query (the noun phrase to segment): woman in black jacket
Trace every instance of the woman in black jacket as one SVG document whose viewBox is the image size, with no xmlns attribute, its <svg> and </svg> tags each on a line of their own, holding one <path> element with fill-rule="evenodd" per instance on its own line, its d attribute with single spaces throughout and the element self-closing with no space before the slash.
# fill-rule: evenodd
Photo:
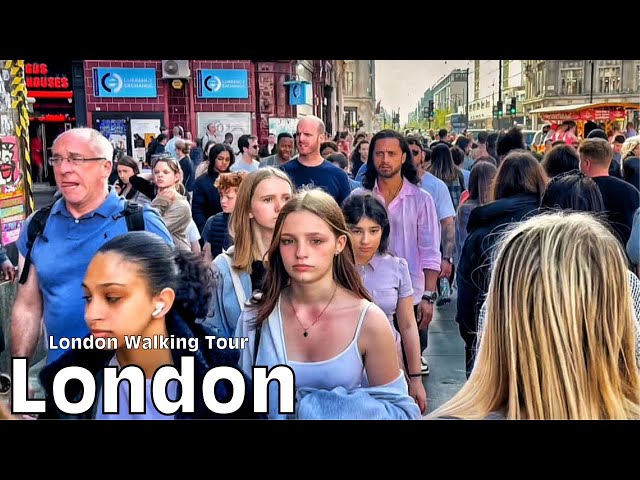
<svg viewBox="0 0 640 480">
<path fill-rule="evenodd" d="M 231 165 L 233 165 L 235 158 L 232 148 L 228 145 L 224 144 L 217 144 L 210 148 L 208 155 L 209 163 L 207 174 L 201 176 L 196 179 L 193 193 L 192 208 L 192 215 L 200 233 L 202 234 L 208 218 L 223 210 L 220 204 L 220 195 L 214 184 L 219 174 L 228 172 Z"/>
<path fill-rule="evenodd" d="M 204 316 L 213 291 L 211 270 L 196 253 L 170 248 L 158 236 L 141 230 L 116 237 L 103 245 L 90 263 L 83 284 L 86 302 L 85 318 L 91 332 L 88 338 L 112 342 L 109 349 L 71 349 L 42 370 L 40 378 L 46 393 L 46 412 L 42 418 L 126 419 L 171 419 L 254 418 L 251 382 L 238 370 L 245 385 L 244 398 L 236 410 L 228 414 L 216 413 L 210 404 L 214 394 L 218 403 L 227 404 L 238 393 L 229 379 L 223 378 L 214 384 L 213 393 L 203 388 L 203 381 L 208 372 L 215 367 L 225 366 L 237 369 L 239 354 L 237 349 L 220 349 L 215 341 L 210 343 L 205 337 L 213 334 L 204 325 L 196 322 L 196 318 Z M 95 401 L 86 411 L 75 414 L 64 413 L 54 401 L 53 392 L 54 379 L 61 369 L 69 366 L 83 367 L 93 374 L 96 385 Z M 192 408 L 187 401 L 176 412 L 163 412 L 155 398 L 154 386 L 144 384 L 157 381 L 157 369 L 172 364 L 179 372 L 186 359 L 193 360 L 193 378 L 188 378 L 188 371 L 182 370 L 182 384 L 170 380 L 164 389 L 165 396 L 172 402 L 185 395 L 181 389 L 191 382 L 194 388 Z M 129 382 L 120 382 L 115 391 L 104 391 L 105 367 L 115 367 L 118 371 L 128 366 L 137 366 L 128 373 L 134 378 Z M 86 394 L 78 381 L 66 383 L 66 399 L 74 404 Z M 146 390 L 142 411 L 133 411 L 135 402 L 129 401 L 130 392 L 140 386 Z M 105 398 L 115 396 L 119 400 L 115 413 L 106 411 Z M 173 339 L 145 348 L 145 339 Z M 126 344 L 139 338 L 137 345 Z M 203 400 L 206 394 L 209 404 Z"/>
<path fill-rule="evenodd" d="M 510 223 L 517 222 L 537 211 L 546 187 L 546 176 L 539 162 L 526 150 L 514 150 L 504 157 L 495 178 L 491 202 L 477 207 L 471 212 L 467 226 L 468 235 L 463 245 L 457 275 L 457 285 L 458 291 L 456 320 L 459 325 L 460 333 L 465 343 L 467 378 L 471 372 L 475 356 L 475 349 L 478 313 L 487 292 L 492 253 L 501 232 Z"/>
</svg>

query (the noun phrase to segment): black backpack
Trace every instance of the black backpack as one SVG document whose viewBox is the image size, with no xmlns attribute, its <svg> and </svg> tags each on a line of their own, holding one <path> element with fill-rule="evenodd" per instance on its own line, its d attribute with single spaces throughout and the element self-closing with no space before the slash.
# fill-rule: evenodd
<svg viewBox="0 0 640 480">
<path fill-rule="evenodd" d="M 31 263 L 31 253 L 33 245 L 38 236 L 42 236 L 44 241 L 49 241 L 43 234 L 45 227 L 53 205 L 39 209 L 35 212 L 28 225 L 27 236 L 27 252 L 25 258 L 24 266 L 19 281 L 20 285 L 26 283 Z M 143 213 L 144 207 L 134 202 L 126 201 L 125 208 L 119 215 L 112 217 L 115 220 L 125 216 L 128 231 L 145 231 L 145 226 Z"/>
</svg>

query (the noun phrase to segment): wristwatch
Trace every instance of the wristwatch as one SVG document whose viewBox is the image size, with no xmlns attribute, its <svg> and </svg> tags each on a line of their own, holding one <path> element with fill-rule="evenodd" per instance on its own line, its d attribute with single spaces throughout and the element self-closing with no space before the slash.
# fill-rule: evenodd
<svg viewBox="0 0 640 480">
<path fill-rule="evenodd" d="M 451 264 L 452 266 L 454 263 L 454 258 L 452 257 L 444 257 L 443 260 L 445 260 Z"/>
<path fill-rule="evenodd" d="M 421 298 L 424 300 L 428 301 L 430 303 L 434 303 L 437 299 L 437 292 L 428 291 L 424 291 L 424 292 Z"/>
</svg>

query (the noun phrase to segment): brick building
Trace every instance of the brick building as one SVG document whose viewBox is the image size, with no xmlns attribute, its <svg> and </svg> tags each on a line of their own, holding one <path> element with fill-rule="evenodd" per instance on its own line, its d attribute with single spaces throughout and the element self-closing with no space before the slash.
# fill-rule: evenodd
<svg viewBox="0 0 640 480">
<path fill-rule="evenodd" d="M 326 60 L 81 60 L 58 65 L 45 59 L 32 64 L 48 64 L 48 76 L 52 77 L 53 92 L 44 92 L 49 98 L 38 98 L 32 126 L 32 136 L 41 131 L 46 149 L 60 132 L 72 127 L 85 125 L 98 129 L 117 147 L 140 159 L 151 137 L 157 135 L 162 124 L 170 128 L 178 124 L 195 139 L 203 137 L 208 123 L 216 123 L 218 140 L 223 141 L 225 133 L 232 133 L 235 144 L 240 134 L 249 133 L 257 135 L 262 143 L 266 143 L 269 132 L 294 131 L 296 119 L 307 114 L 314 114 L 324 119 L 329 132 L 335 132 L 342 126 L 340 76 L 336 68 L 338 61 Z M 301 81 L 309 83 L 304 101 L 296 104 L 291 97 L 292 84 Z"/>
<path fill-rule="evenodd" d="M 136 156 L 136 144 L 148 134 L 157 134 L 160 125 L 173 126 L 180 125 L 195 138 L 203 137 L 208 123 L 216 123 L 218 140 L 222 141 L 226 132 L 234 135 L 234 146 L 242 133 L 256 134 L 265 142 L 269 132 L 269 119 L 274 118 L 295 118 L 295 107 L 289 106 L 286 82 L 295 72 L 295 61 L 209 60 L 138 60 L 88 60 L 83 63 L 86 97 L 86 123 L 102 131 L 116 145 L 124 138 L 127 152 Z"/>
</svg>

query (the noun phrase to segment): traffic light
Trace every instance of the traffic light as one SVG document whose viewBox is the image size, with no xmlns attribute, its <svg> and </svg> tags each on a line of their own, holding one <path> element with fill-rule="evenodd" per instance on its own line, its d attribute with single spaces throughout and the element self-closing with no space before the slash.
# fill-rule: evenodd
<svg viewBox="0 0 640 480">
<path fill-rule="evenodd" d="M 427 107 L 426 106 L 423 110 L 422 115 L 423 119 L 427 119 L 429 114 L 428 111 Z"/>
<path fill-rule="evenodd" d="M 497 117 L 499 118 L 503 117 L 504 112 L 503 108 L 503 104 L 502 100 L 498 100 L 497 103 Z"/>
<path fill-rule="evenodd" d="M 433 120 L 435 116 L 434 107 L 434 102 L 433 100 L 429 100 L 428 108 L 428 112 L 429 120 Z"/>
<path fill-rule="evenodd" d="M 511 97 L 511 101 L 510 105 L 509 110 L 510 115 L 516 115 L 517 110 L 516 105 L 516 97 Z"/>
</svg>

